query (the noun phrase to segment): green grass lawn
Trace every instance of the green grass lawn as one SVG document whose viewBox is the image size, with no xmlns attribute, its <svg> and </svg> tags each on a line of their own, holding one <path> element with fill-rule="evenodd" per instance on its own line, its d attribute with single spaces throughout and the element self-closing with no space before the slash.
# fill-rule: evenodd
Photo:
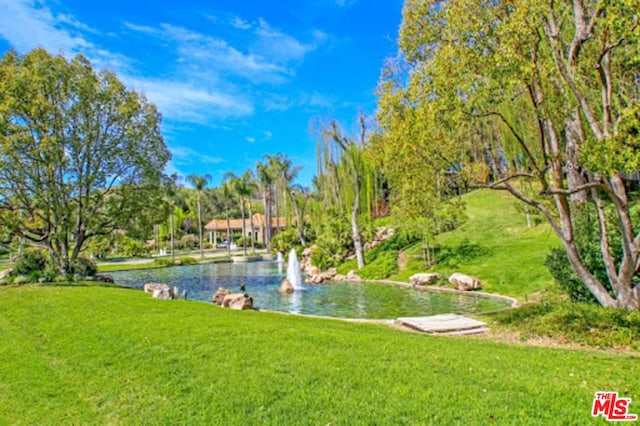
<svg viewBox="0 0 640 426">
<path fill-rule="evenodd" d="M 155 300 L 140 291 L 110 287 L 76 286 L 29 286 L 0 288 L 0 424 L 244 424 L 305 425 L 492 424 L 586 424 L 592 421 L 590 414 L 594 391 L 613 390 L 633 399 L 630 412 L 640 413 L 640 364 L 637 357 L 591 351 L 512 346 L 478 339 L 434 337 L 405 332 L 379 325 L 351 323 L 260 312 L 230 311 L 200 302 Z"/>
<path fill-rule="evenodd" d="M 523 299 L 529 294 L 549 289 L 556 289 L 556 285 L 543 262 L 551 247 L 559 245 L 559 241 L 546 222 L 528 228 L 524 214 L 516 211 L 514 198 L 505 193 L 487 190 L 478 190 L 464 196 L 468 219 L 463 225 L 453 231 L 439 235 L 436 239 L 437 256 L 439 263 L 432 270 L 448 275 L 454 272 L 461 272 L 479 277 L 484 284 L 484 291 L 505 294 Z M 422 256 L 421 243 L 408 250 L 409 263 L 406 269 L 392 279 L 407 280 L 413 273 L 424 270 L 424 261 L 416 256 Z"/>
<path fill-rule="evenodd" d="M 135 264 L 131 263 L 131 264 L 124 263 L 102 264 L 98 265 L 98 272 L 109 272 L 125 270 L 142 269 L 149 269 L 154 268 L 165 267 L 165 265 L 156 265 L 152 262 L 147 263 L 139 263 Z"/>
</svg>

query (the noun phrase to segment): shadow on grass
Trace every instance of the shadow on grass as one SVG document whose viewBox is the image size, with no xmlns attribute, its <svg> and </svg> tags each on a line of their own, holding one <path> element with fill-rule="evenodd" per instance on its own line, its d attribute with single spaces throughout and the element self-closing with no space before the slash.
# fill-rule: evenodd
<svg viewBox="0 0 640 426">
<path fill-rule="evenodd" d="M 95 287 L 96 288 L 105 288 L 127 290 L 141 290 L 136 288 L 126 287 L 111 283 L 95 281 L 81 281 L 77 282 L 71 282 L 49 283 L 27 284 L 23 285 L 31 285 L 45 287 L 70 288 L 78 287 L 83 288 Z"/>
<path fill-rule="evenodd" d="M 437 263 L 444 266 L 451 267 L 457 267 L 481 257 L 492 255 L 492 251 L 489 248 L 476 243 L 472 243 L 468 241 L 463 241 L 462 243 L 456 246 L 437 246 L 434 250 Z"/>
</svg>

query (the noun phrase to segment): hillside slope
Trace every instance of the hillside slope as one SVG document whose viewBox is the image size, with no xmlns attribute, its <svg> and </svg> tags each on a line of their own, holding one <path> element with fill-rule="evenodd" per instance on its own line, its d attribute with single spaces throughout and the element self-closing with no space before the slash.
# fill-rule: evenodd
<svg viewBox="0 0 640 426">
<path fill-rule="evenodd" d="M 476 276 L 482 280 L 485 291 L 514 296 L 523 299 L 529 294 L 557 287 L 544 264 L 544 261 L 551 247 L 559 245 L 558 239 L 546 222 L 539 220 L 528 229 L 525 215 L 516 209 L 517 203 L 514 198 L 505 193 L 487 190 L 478 190 L 464 196 L 468 220 L 461 226 L 453 231 L 438 236 L 435 241 L 437 264 L 431 270 L 447 275 L 457 271 Z M 415 272 L 424 271 L 421 243 L 407 249 L 408 267 L 392 279 L 405 280 Z"/>
</svg>

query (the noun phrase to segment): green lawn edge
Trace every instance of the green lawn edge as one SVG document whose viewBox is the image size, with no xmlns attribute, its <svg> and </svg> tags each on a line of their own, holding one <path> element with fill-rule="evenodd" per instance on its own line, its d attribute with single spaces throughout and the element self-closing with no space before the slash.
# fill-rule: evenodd
<svg viewBox="0 0 640 426">
<path fill-rule="evenodd" d="M 516 346 L 476 339 L 445 338 L 405 332 L 384 326 L 252 311 L 231 311 L 200 302 L 157 300 L 140 291 L 109 286 L 75 285 L 0 287 L 0 424 L 84 423 L 89 424 L 359 424 L 489 424 L 584 424 L 591 421 L 590 411 L 595 391 L 616 390 L 626 397 L 637 398 L 640 381 L 638 357 L 593 351 Z"/>
</svg>

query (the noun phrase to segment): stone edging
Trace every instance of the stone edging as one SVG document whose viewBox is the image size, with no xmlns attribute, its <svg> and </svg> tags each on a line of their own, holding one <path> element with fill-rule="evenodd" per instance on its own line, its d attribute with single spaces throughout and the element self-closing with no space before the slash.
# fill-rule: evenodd
<svg viewBox="0 0 640 426">
<path fill-rule="evenodd" d="M 511 306 L 504 309 L 511 309 L 520 306 L 518 300 L 512 297 L 499 294 L 470 291 L 464 291 L 442 287 L 426 286 L 414 286 L 408 283 L 389 280 L 366 280 L 369 282 L 377 282 L 379 283 L 393 285 L 416 289 L 423 291 L 429 291 L 447 293 L 486 298 L 503 300 L 510 303 Z M 503 310 L 491 312 L 490 313 L 498 312 Z"/>
</svg>

